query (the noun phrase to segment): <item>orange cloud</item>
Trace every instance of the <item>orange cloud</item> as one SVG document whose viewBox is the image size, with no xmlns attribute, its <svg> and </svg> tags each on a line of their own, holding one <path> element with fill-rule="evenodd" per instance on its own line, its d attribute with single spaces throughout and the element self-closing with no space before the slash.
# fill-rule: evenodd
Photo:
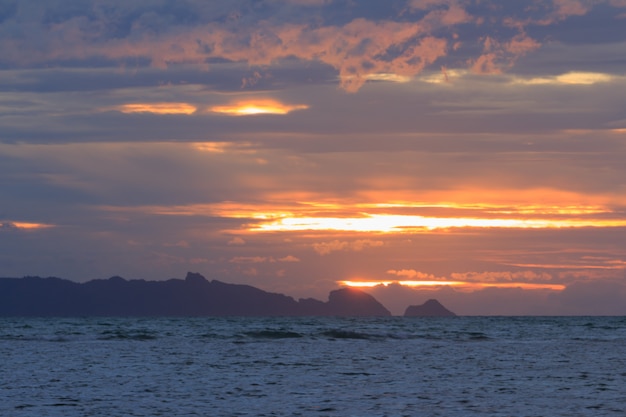
<svg viewBox="0 0 626 417">
<path fill-rule="evenodd" d="M 396 275 L 396 276 L 408 278 L 412 280 L 417 279 L 421 281 L 434 281 L 438 279 L 432 274 L 427 274 L 413 269 L 407 270 L 408 269 L 396 270 L 387 270 L 388 274 Z"/>
<path fill-rule="evenodd" d="M 457 0 L 411 0 L 408 5 L 409 9 L 414 10 L 431 10 L 424 19 L 424 21 L 431 22 L 435 27 L 439 25 L 450 26 L 458 24 L 467 23 L 475 20 Z"/>
<path fill-rule="evenodd" d="M 554 15 L 560 19 L 564 19 L 570 16 L 581 16 L 586 14 L 590 9 L 590 7 L 579 0 L 553 0 L 554 6 L 555 8 Z"/>
<path fill-rule="evenodd" d="M 508 263 L 508 265 L 513 266 L 519 267 L 538 268 L 561 269 L 574 269 L 591 270 L 595 269 L 600 270 L 622 270 L 626 269 L 626 262 L 619 260 L 613 260 L 615 261 L 604 264 L 593 264 L 589 262 L 580 264 L 572 263 L 549 264 L 545 264 L 515 263 Z"/>
<path fill-rule="evenodd" d="M 277 262 L 290 263 L 300 262 L 300 259 L 292 255 L 288 255 L 277 259 L 273 257 L 251 256 L 241 256 L 232 258 L 229 262 L 233 263 L 244 264 L 267 263 L 273 263 Z"/>
<path fill-rule="evenodd" d="M 605 73 L 585 72 L 568 72 L 566 73 L 549 77 L 519 78 L 517 77 L 513 79 L 513 83 L 517 84 L 536 85 L 591 85 L 599 83 L 607 83 L 623 77 L 621 77 Z"/>
<path fill-rule="evenodd" d="M 547 273 L 539 273 L 532 271 L 486 271 L 482 272 L 474 272 L 454 273 L 450 274 L 451 278 L 459 281 L 488 283 L 505 282 L 548 282 L 552 280 L 553 276 Z"/>
<path fill-rule="evenodd" d="M 480 74 L 500 74 L 503 70 L 511 67 L 519 58 L 532 51 L 539 48 L 542 45 L 522 32 L 514 37 L 508 42 L 500 42 L 491 37 L 486 37 L 483 42 L 483 54 L 474 60 L 469 60 L 470 68 L 473 72 Z"/>
<path fill-rule="evenodd" d="M 230 116 L 246 116 L 264 114 L 269 114 L 284 115 L 296 110 L 301 110 L 306 109 L 310 106 L 302 104 L 294 105 L 285 104 L 273 99 L 251 99 L 236 102 L 229 105 L 209 107 L 209 111 Z"/>
<path fill-rule="evenodd" d="M 98 18 L 72 17 L 58 23 L 29 22 L 28 30 L 33 33 L 32 37 L 6 37 L 0 40 L 4 60 L 27 65 L 55 60 L 69 60 L 99 57 L 119 61 L 142 58 L 148 60 L 154 67 L 163 68 L 176 64 L 192 64 L 206 69 L 214 59 L 245 63 L 251 66 L 268 66 L 286 59 L 296 59 L 321 62 L 338 70 L 341 87 L 350 92 L 357 91 L 367 80 L 380 74 L 392 74 L 399 77 L 413 77 L 438 59 L 457 49 L 459 44 L 458 34 L 452 30 L 444 31 L 458 25 L 476 23 L 479 28 L 489 28 L 481 24 L 487 19 L 501 19 L 495 7 L 493 16 L 472 16 L 466 8 L 467 2 L 459 0 L 411 0 L 401 14 L 412 14 L 416 21 L 373 20 L 357 18 L 343 25 L 325 25 L 321 18 L 311 24 L 295 23 L 274 24 L 269 20 L 254 20 L 255 16 L 249 15 L 245 25 L 238 22 L 240 14 L 233 12 L 228 22 L 208 22 L 194 26 L 177 25 L 169 27 L 165 24 L 157 33 L 138 22 L 131 26 L 129 35 L 124 38 L 107 38 L 104 28 L 111 24 Z M 598 5 L 606 3 L 615 8 L 624 8 L 624 0 L 609 0 L 605 2 L 594 2 L 587 0 L 554 0 L 543 2 L 534 2 L 527 7 L 543 17 L 538 19 L 509 17 L 502 20 L 504 25 L 518 30 L 518 34 L 508 41 L 500 39 L 496 45 L 493 38 L 484 33 L 485 50 L 477 57 L 467 60 L 473 70 L 480 73 L 496 73 L 511 66 L 517 58 L 539 47 L 539 42 L 526 35 L 526 27 L 530 25 L 549 25 L 572 16 L 582 16 Z M 292 5 L 319 6 L 330 3 L 330 0 L 291 0 Z M 244 86 L 256 83 L 263 75 L 257 71 L 252 77 L 243 80 Z M 267 0 L 275 4 L 281 4 L 276 0 Z"/>
<path fill-rule="evenodd" d="M 287 255 L 286 257 L 280 258 L 277 259 L 278 262 L 285 262 L 289 263 L 300 262 L 300 259 L 296 257 L 291 255 Z"/>
<path fill-rule="evenodd" d="M 33 231 L 51 228 L 56 226 L 50 224 L 27 222 L 3 221 L 5 222 L 0 222 L 0 231 L 4 229 L 5 230 L 17 229 L 18 230 Z"/>
<path fill-rule="evenodd" d="M 248 142 L 241 142 L 237 143 L 229 142 L 190 142 L 189 145 L 194 149 L 202 152 L 215 153 L 219 154 L 228 152 L 231 153 L 237 153 L 242 154 L 251 153 L 255 153 L 252 144 Z"/>
<path fill-rule="evenodd" d="M 131 208 L 135 211 L 163 215 L 188 216 L 212 216 L 242 220 L 242 228 L 230 232 L 237 234 L 267 232 L 328 231 L 388 233 L 411 233 L 466 228 L 550 229 L 561 228 L 599 228 L 626 227 L 626 220 L 619 216 L 620 207 L 626 204 L 626 200 L 616 201 L 614 196 L 588 196 L 552 190 L 520 190 L 512 193 L 483 190 L 440 193 L 436 192 L 415 196 L 415 201 L 395 200 L 395 197 L 406 199 L 411 193 L 392 194 L 372 192 L 363 194 L 364 201 L 312 201 L 316 196 L 303 194 L 268 195 L 264 204 L 229 202 L 175 206 L 147 206 Z M 351 242 L 339 240 L 314 244 L 313 249 L 321 255 L 342 250 L 361 250 L 368 247 L 382 246 L 382 242 L 367 240 Z M 101 207 L 110 211 L 127 211 L 132 209 L 116 207 Z M 477 194 L 484 198 L 484 203 L 474 203 Z M 542 201 L 542 204 L 524 204 L 522 201 Z M 419 198 L 427 199 L 420 203 Z M 299 198 L 309 199 L 302 202 Z"/>
<path fill-rule="evenodd" d="M 503 23 L 510 27 L 514 27 L 523 32 L 527 26 L 532 25 L 548 26 L 566 19 L 572 16 L 582 16 L 588 13 L 594 5 L 601 3 L 599 2 L 593 2 L 577 0 L 552 0 L 551 3 L 546 2 L 540 5 L 538 4 L 533 7 L 540 7 L 545 8 L 545 16 L 540 19 L 534 19 L 530 18 L 522 19 L 518 19 L 509 17 L 504 19 Z M 619 2 L 624 0 L 615 0 L 610 4 L 615 7 L 620 7 Z"/>
<path fill-rule="evenodd" d="M 241 245 L 245 245 L 245 240 L 240 237 L 235 237 L 230 240 L 229 240 L 227 244 L 232 246 L 233 245 L 239 246 Z"/>
<path fill-rule="evenodd" d="M 369 247 L 379 247 L 384 245 L 384 242 L 371 240 L 357 240 L 352 242 L 335 240 L 334 241 L 326 242 L 314 243 L 312 246 L 315 251 L 320 255 L 326 255 L 336 251 L 355 251 L 357 252 Z"/>
<path fill-rule="evenodd" d="M 46 48 L 41 48 L 20 40 L 8 39 L 0 41 L 4 58 L 27 65 L 51 60 L 82 59 L 101 57 L 116 60 L 141 57 L 149 59 L 153 67 L 164 68 L 172 64 L 195 64 L 208 68 L 207 61 L 214 58 L 247 63 L 252 66 L 268 66 L 280 60 L 294 58 L 328 64 L 338 71 L 342 87 L 348 91 L 357 91 L 371 74 L 384 73 L 412 76 L 420 72 L 425 66 L 446 55 L 447 40 L 429 35 L 436 25 L 457 23 L 465 18 L 462 12 L 453 6 L 448 12 L 431 15 L 422 21 L 416 22 L 375 21 L 359 18 L 341 26 L 314 26 L 299 24 L 272 25 L 265 21 L 252 25 L 233 28 L 220 23 L 210 23 L 192 28 L 177 27 L 157 34 L 149 32 L 143 33 L 137 27 L 135 35 L 93 43 L 93 33 L 98 27 L 78 27 L 69 21 L 47 27 Z"/>
<path fill-rule="evenodd" d="M 406 279 L 401 281 L 402 285 L 413 286 L 430 286 L 443 285 L 466 286 L 477 285 L 481 287 L 487 287 L 496 285 L 500 287 L 517 287 L 521 286 L 525 287 L 534 286 L 541 288 L 552 286 L 553 275 L 545 272 L 539 273 L 532 271 L 496 271 L 474 272 L 454 273 L 450 274 L 450 279 L 440 277 L 412 269 L 392 270 L 387 271 L 388 274 L 395 275 Z M 563 286 L 557 284 L 558 289 Z M 446 284 L 438 284 L 442 282 Z"/>
<path fill-rule="evenodd" d="M 254 256 L 256 257 L 247 257 L 239 256 L 241 257 L 236 257 L 232 258 L 229 262 L 234 263 L 240 263 L 244 264 L 255 263 L 262 263 L 266 262 L 270 259 L 266 257 Z"/>
<path fill-rule="evenodd" d="M 162 102 L 160 103 L 134 103 L 124 104 L 113 108 L 113 109 L 127 114 L 136 113 L 149 113 L 162 115 L 167 114 L 182 114 L 189 115 L 195 113 L 198 109 L 194 106 L 187 103 L 174 103 Z"/>
<path fill-rule="evenodd" d="M 404 279 L 396 280 L 361 280 L 361 279 L 338 281 L 339 285 L 374 288 L 380 286 L 398 285 L 416 288 L 429 289 L 437 289 L 443 287 L 453 287 L 462 291 L 474 291 L 489 288 L 518 288 L 526 290 L 540 290 L 561 291 L 566 288 L 564 284 L 550 282 L 554 279 L 551 274 L 528 271 L 498 271 L 451 273 L 450 278 L 440 277 L 412 269 L 392 270 L 387 270 L 388 274 L 395 275 Z"/>
<path fill-rule="evenodd" d="M 363 214 L 359 217 L 283 217 L 260 222 L 253 226 L 250 230 L 260 232 L 324 230 L 362 232 L 368 232 L 397 233 L 456 228 L 507 228 L 528 229 L 551 228 L 602 227 L 626 227 L 626 219 L 540 219 L 518 218 L 480 218 L 458 217 L 432 217 L 413 215 L 376 214 Z"/>
</svg>

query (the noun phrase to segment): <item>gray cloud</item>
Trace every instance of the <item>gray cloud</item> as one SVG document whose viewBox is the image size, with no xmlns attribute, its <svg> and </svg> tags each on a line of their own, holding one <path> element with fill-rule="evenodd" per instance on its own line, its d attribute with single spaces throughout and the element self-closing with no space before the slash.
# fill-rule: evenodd
<svg viewBox="0 0 626 417">
<path fill-rule="evenodd" d="M 338 280 L 353 278 L 388 279 L 387 270 L 414 270 L 437 276 L 503 271 L 548 274 L 568 289 L 552 300 L 536 292 L 491 289 L 473 295 L 441 292 L 452 308 L 468 314 L 538 311 L 572 313 L 616 310 L 622 291 L 603 282 L 624 280 L 618 265 L 626 260 L 622 227 L 534 230 L 451 229 L 444 233 L 366 234 L 342 231 L 251 233 L 246 226 L 262 221 L 253 217 L 265 209 L 283 213 L 307 209 L 312 214 L 358 215 L 367 210 L 358 203 L 415 202 L 417 206 L 384 209 L 396 214 L 500 216 L 528 206 L 553 207 L 547 217 L 625 219 L 624 87 L 623 2 L 548 1 L 530 3 L 441 0 L 403 1 L 168 1 L 0 1 L 0 271 L 4 275 L 57 275 L 77 280 L 123 275 L 130 278 L 165 279 L 199 269 L 208 276 L 300 296 L 324 297 Z M 214 106 L 227 106 L 239 101 L 269 100 L 300 108 L 289 113 L 233 117 L 209 111 Z M 123 113 L 124 105 L 174 105 L 195 109 L 191 114 Z M 586 310 L 579 305 L 587 291 L 596 307 L 606 297 L 608 310 Z M 602 213 L 558 214 L 569 207 L 601 207 Z M 51 224 L 52 228 L 26 231 L 15 227 L 18 222 Z M 242 266 L 231 259 L 286 260 Z"/>
<path fill-rule="evenodd" d="M 585 15 L 595 8 L 575 2 L 555 2 L 522 9 L 509 5 L 489 8 L 478 2 L 409 2 L 404 8 L 398 3 L 361 2 L 357 5 L 340 2 L 316 3 L 324 12 L 310 13 L 311 2 L 292 2 L 287 8 L 285 2 L 230 2 L 226 4 L 163 1 L 156 4 L 136 0 L 129 2 L 86 2 L 69 6 L 65 3 L 29 1 L 11 3 L 6 7 L 5 18 L 0 24 L 5 65 L 38 66 L 51 60 L 62 66 L 73 66 L 79 63 L 101 64 L 107 60 L 130 67 L 142 67 L 149 63 L 158 68 L 179 64 L 195 64 L 207 69 L 216 59 L 266 66 L 291 58 L 322 62 L 336 69 L 340 75 L 342 88 L 354 92 L 362 86 L 368 74 L 383 72 L 412 76 L 445 56 L 449 67 L 457 51 L 476 50 L 476 55 L 460 61 L 480 71 L 494 72 L 509 68 L 521 57 L 538 48 L 543 41 L 531 38 L 525 31 L 530 27 L 542 27 L 567 21 L 569 17 Z M 504 22 L 503 39 L 495 39 L 493 26 L 499 21 Z M 457 25 L 465 39 L 458 41 Z M 603 4 L 600 10 L 606 13 L 609 6 Z M 487 28 L 488 35 L 479 31 Z"/>
</svg>

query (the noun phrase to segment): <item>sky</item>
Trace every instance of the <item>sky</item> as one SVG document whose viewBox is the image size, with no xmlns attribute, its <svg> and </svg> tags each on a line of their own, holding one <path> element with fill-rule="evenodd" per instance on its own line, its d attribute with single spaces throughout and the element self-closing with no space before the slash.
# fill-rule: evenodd
<svg viewBox="0 0 626 417">
<path fill-rule="evenodd" d="M 0 277 L 55 276 L 82 282 L 119 275 L 128 279 L 160 280 L 183 277 L 191 270 L 208 278 L 306 298 L 326 299 L 329 291 L 346 285 L 363 288 L 400 316 L 407 306 L 435 298 L 459 315 L 626 315 L 626 19 L 626 0 L 533 0 L 514 2 L 479 0 L 83 0 L 0 0 Z"/>
</svg>

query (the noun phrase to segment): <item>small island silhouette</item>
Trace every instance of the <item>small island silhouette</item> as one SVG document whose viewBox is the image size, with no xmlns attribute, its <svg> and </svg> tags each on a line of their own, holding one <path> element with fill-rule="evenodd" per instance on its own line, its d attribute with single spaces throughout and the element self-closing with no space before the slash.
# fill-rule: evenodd
<svg viewBox="0 0 626 417">
<path fill-rule="evenodd" d="M 184 280 L 174 279 L 163 281 L 129 280 L 116 276 L 105 280 L 96 280 L 80 283 L 58 278 L 25 277 L 21 278 L 0 278 L 0 316 L 364 316 L 373 317 L 391 316 L 390 312 L 372 296 L 356 288 L 342 288 L 330 292 L 328 301 L 324 302 L 311 298 L 296 300 L 283 294 L 267 292 L 249 285 L 231 284 L 215 280 L 210 281 L 198 273 L 189 272 Z M 404 315 L 418 315 L 409 313 L 411 306 Z M 451 313 L 441 306 L 445 312 Z M 437 314 L 423 314 L 431 316 Z"/>
<path fill-rule="evenodd" d="M 404 317 L 452 317 L 456 316 L 456 314 L 447 309 L 438 301 L 434 299 L 430 299 L 421 305 L 411 305 L 405 310 Z"/>
</svg>

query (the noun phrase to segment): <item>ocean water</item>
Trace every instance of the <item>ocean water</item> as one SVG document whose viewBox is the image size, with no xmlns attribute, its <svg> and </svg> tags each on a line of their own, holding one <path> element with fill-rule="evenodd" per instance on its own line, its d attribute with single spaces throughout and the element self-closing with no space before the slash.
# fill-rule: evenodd
<svg viewBox="0 0 626 417">
<path fill-rule="evenodd" d="M 626 317 L 499 317 L 415 318 L 376 318 L 0 318 L 0 416 L 410 416 L 626 416 Z"/>
</svg>

